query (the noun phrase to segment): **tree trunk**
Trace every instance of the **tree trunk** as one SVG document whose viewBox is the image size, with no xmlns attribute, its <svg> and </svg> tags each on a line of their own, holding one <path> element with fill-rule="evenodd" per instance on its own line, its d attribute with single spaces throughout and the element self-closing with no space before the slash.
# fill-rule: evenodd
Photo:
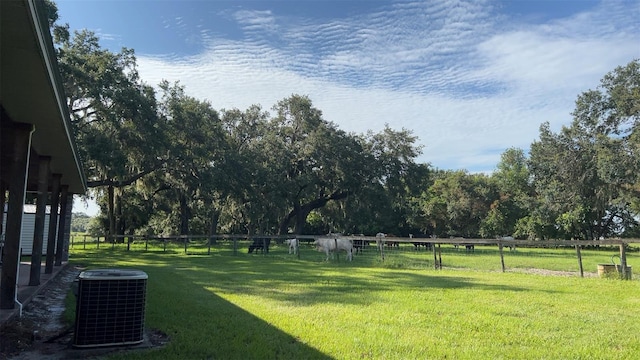
<svg viewBox="0 0 640 360">
<path fill-rule="evenodd" d="M 345 198 L 351 193 L 347 191 L 337 191 L 328 196 L 315 199 L 305 204 L 301 205 L 296 204 L 289 214 L 281 221 L 279 228 L 279 235 L 287 234 L 288 226 L 292 219 L 295 219 L 294 233 L 298 235 L 302 234 L 307 217 L 312 210 L 324 207 L 330 200 L 340 200 Z"/>
<path fill-rule="evenodd" d="M 108 186 L 108 213 L 109 227 L 108 236 L 110 241 L 116 241 L 112 236 L 116 234 L 116 226 L 114 210 L 114 186 Z"/>
<path fill-rule="evenodd" d="M 279 226 L 278 235 L 283 235 L 288 233 L 288 227 L 291 220 L 291 219 L 295 218 L 300 209 L 300 206 L 296 204 L 289 214 L 280 222 Z"/>
<path fill-rule="evenodd" d="M 122 211 L 122 192 L 120 188 L 114 189 L 115 216 L 116 232 L 114 235 L 116 235 L 115 242 L 124 242 L 124 236 L 123 238 L 125 226 Z"/>
<path fill-rule="evenodd" d="M 306 224 L 306 220 L 309 214 L 313 209 L 308 203 L 307 205 L 301 207 L 297 212 L 295 218 L 295 223 L 294 234 L 304 234 L 304 228 Z"/>
<path fill-rule="evenodd" d="M 216 239 L 212 236 L 217 234 L 217 228 L 220 214 L 220 210 L 214 209 L 211 214 L 209 230 L 210 240 L 211 238 L 211 244 L 216 244 Z"/>
<path fill-rule="evenodd" d="M 189 227 L 188 223 L 189 219 L 189 212 L 186 195 L 182 192 L 180 194 L 180 235 L 188 235 L 189 231 Z"/>
</svg>

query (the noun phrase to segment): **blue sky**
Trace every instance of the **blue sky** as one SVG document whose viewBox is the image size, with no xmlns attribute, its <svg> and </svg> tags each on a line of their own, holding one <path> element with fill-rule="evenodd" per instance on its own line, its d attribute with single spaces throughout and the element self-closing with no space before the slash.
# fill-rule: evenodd
<svg viewBox="0 0 640 360">
<path fill-rule="evenodd" d="M 310 0 L 288 1 L 97 1 L 57 0 L 61 22 L 68 22 L 72 29 L 88 28 L 98 34 L 104 47 L 117 51 L 123 46 L 136 50 L 140 74 L 145 82 L 155 86 L 163 79 L 182 82 L 190 96 L 210 101 L 215 109 L 245 108 L 258 103 L 267 111 L 278 101 L 295 93 L 308 95 L 328 120 L 347 131 L 363 133 L 369 130 L 380 131 L 387 122 L 392 128 L 413 130 L 424 151 L 418 160 L 442 169 L 466 169 L 472 172 L 491 172 L 495 167 L 503 151 L 511 147 L 527 149 L 537 137 L 539 125 L 547 120 L 555 131 L 569 123 L 576 98 L 581 92 L 595 88 L 606 73 L 640 56 L 640 1 L 540 0 L 536 1 L 500 0 L 474 1 L 314 1 Z"/>
</svg>

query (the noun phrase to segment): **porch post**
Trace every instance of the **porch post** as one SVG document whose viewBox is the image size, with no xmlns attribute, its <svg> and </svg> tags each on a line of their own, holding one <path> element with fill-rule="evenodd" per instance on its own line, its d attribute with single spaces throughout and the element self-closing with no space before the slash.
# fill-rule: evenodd
<svg viewBox="0 0 640 360">
<path fill-rule="evenodd" d="M 0 178 L 0 231 L 0 235 L 5 233 L 4 232 L 4 212 L 6 200 L 6 191 L 7 189 L 5 184 Z M 0 265 L 2 260 L 0 257 Z M 2 238 L 0 241 L 4 240 Z"/>
<path fill-rule="evenodd" d="M 4 233 L 4 224 L 5 220 L 4 217 L 6 198 L 6 194 L 7 188 L 5 183 L 0 179 L 0 267 L 2 264 L 2 258 L 4 243 L 5 234 Z"/>
<path fill-rule="evenodd" d="M 61 266 L 62 262 L 64 241 L 65 233 L 66 217 L 68 202 L 68 185 L 63 185 L 60 197 L 60 211 L 58 225 L 58 230 L 56 246 L 55 259 L 55 266 Z"/>
<path fill-rule="evenodd" d="M 49 167 L 51 158 L 46 156 L 40 156 L 39 158 L 37 200 L 32 252 L 31 261 L 29 286 L 35 286 L 40 284 L 41 264 L 43 246 L 44 224 L 46 213 L 46 207 L 48 191 Z"/>
<path fill-rule="evenodd" d="M 20 248 L 22 220 L 26 190 L 27 175 L 31 143 L 31 137 L 34 127 L 30 124 L 14 123 L 12 127 L 14 138 L 13 150 L 14 152 L 11 163 L 8 206 L 7 213 L 7 219 L 0 285 L 0 309 L 11 309 L 15 308 L 15 301 L 17 293 L 18 270 L 20 257 Z"/>
<path fill-rule="evenodd" d="M 47 246 L 47 250 L 45 270 L 45 274 L 53 274 L 53 269 L 55 252 L 56 236 L 58 217 L 58 209 L 60 193 L 60 186 L 61 174 L 53 174 L 51 179 L 52 183 L 51 201 L 50 210 L 49 228 Z"/>
<path fill-rule="evenodd" d="M 67 210 L 64 214 L 65 218 L 64 239 L 62 255 L 62 261 L 69 261 L 69 253 L 71 234 L 71 226 L 73 202 L 73 194 L 69 193 L 68 196 L 68 203 L 66 207 Z"/>
</svg>

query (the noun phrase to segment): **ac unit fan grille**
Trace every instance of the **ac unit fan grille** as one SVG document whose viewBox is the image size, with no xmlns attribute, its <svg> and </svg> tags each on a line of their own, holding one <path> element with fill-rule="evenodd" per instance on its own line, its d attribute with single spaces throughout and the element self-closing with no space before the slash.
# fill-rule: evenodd
<svg viewBox="0 0 640 360">
<path fill-rule="evenodd" d="M 144 338 L 144 319 L 145 311 L 146 279 L 114 279 L 84 280 L 80 278 L 78 285 L 78 293 L 76 313 L 75 339 L 74 346 L 83 347 L 134 344 L 142 342 Z"/>
</svg>

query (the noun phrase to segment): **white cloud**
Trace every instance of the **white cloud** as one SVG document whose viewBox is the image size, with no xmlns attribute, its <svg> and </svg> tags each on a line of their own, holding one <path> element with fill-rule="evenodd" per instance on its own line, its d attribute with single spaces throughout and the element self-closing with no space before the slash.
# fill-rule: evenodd
<svg viewBox="0 0 640 360">
<path fill-rule="evenodd" d="M 590 12 L 537 25 L 512 23 L 485 3 L 443 2 L 434 4 L 401 2 L 381 9 L 377 12 L 331 22 L 318 23 L 308 19 L 288 19 L 268 11 L 236 11 L 234 17 L 245 32 L 243 42 L 223 39 L 205 29 L 199 30 L 208 46 L 199 56 L 179 58 L 138 56 L 140 72 L 144 80 L 155 85 L 162 79 L 181 81 L 190 95 L 208 100 L 217 108 L 246 108 L 253 104 L 261 104 L 267 110 L 278 101 L 295 93 L 309 95 L 316 107 L 322 110 L 325 118 L 348 132 L 380 131 L 387 122 L 391 127 L 412 129 L 425 147 L 421 160 L 446 169 L 464 168 L 474 171 L 490 171 L 496 166 L 502 151 L 510 147 L 527 148 L 537 136 L 540 124 L 548 120 L 555 129 L 569 122 L 574 100 L 580 92 L 596 87 L 605 73 L 640 56 L 639 27 L 633 15 L 620 6 L 603 5 Z M 278 41 L 266 40 L 274 35 Z"/>
<path fill-rule="evenodd" d="M 123 38 L 120 35 L 111 33 L 104 32 L 103 29 L 98 28 L 98 29 L 93 30 L 98 38 L 99 38 L 106 41 L 119 41 Z"/>
<path fill-rule="evenodd" d="M 255 37 L 259 37 L 276 32 L 278 28 L 276 20 L 270 11 L 239 10 L 233 14 L 233 17 L 245 32 Z"/>
</svg>

